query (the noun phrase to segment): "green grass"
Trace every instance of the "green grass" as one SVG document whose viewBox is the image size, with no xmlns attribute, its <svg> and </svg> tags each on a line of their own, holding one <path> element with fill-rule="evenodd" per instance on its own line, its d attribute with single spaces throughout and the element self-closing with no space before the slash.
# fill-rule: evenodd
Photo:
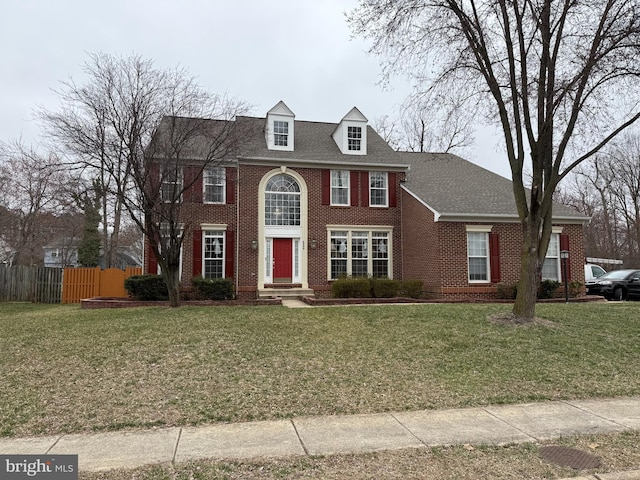
<svg viewBox="0 0 640 480">
<path fill-rule="evenodd" d="M 509 305 L 428 305 L 336 307 L 291 310 L 281 307 L 201 307 L 80 310 L 78 306 L 54 306 L 0 303 L 0 435 L 7 436 L 114 430 L 131 427 L 163 426 L 283 418 L 304 415 L 363 413 L 412 409 L 443 408 L 554 399 L 640 395 L 640 303 L 605 304 L 539 305 L 538 315 L 554 323 L 514 327 L 494 324 L 487 320 L 488 315 L 509 311 Z"/>
</svg>

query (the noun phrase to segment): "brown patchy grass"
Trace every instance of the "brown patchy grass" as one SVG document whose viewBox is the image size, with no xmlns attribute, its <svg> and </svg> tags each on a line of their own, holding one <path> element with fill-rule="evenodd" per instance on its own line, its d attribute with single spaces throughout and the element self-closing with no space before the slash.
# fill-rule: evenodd
<svg viewBox="0 0 640 480">
<path fill-rule="evenodd" d="M 281 307 L 202 307 L 81 310 L 76 306 L 58 306 L 0 303 L 0 436 L 21 436 L 270 419 L 329 414 L 347 414 L 457 407 L 542 400 L 636 395 L 640 393 L 640 350 L 640 303 L 561 305 L 540 305 L 537 315 L 552 323 L 513 327 L 493 324 L 487 317 L 509 311 L 506 305 L 425 305 L 342 307 L 292 310 Z"/>
<path fill-rule="evenodd" d="M 539 448 L 552 443 L 510 445 L 498 447 L 480 446 L 463 446 L 400 450 L 354 455 L 338 455 L 319 457 L 298 457 L 244 461 L 198 461 L 174 465 L 168 464 L 146 467 L 135 470 L 118 470 L 100 473 L 80 473 L 80 480 L 180 480 L 203 479 L 211 480 L 318 479 L 349 479 L 354 480 L 377 479 L 429 479 L 448 480 L 471 479 L 553 479 L 633 469 L 640 465 L 640 431 L 610 435 L 584 436 L 565 438 L 551 444 L 577 448 L 597 456 L 601 461 L 601 467 L 593 470 L 576 471 L 545 462 L 538 455 Z"/>
</svg>

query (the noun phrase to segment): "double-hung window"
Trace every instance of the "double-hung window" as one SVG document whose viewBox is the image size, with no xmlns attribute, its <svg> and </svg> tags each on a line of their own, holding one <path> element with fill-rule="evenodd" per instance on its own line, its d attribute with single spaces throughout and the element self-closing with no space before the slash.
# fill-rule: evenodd
<svg viewBox="0 0 640 480">
<path fill-rule="evenodd" d="M 284 147 L 288 146 L 289 126 L 288 121 L 280 121 L 276 120 L 274 123 L 274 145 L 277 146 L 284 146 Z"/>
<path fill-rule="evenodd" d="M 350 172 L 346 170 L 331 170 L 331 205 L 348 206 L 349 204 L 349 194 Z"/>
<path fill-rule="evenodd" d="M 362 133 L 362 127 L 356 126 L 347 126 L 347 140 L 348 150 L 353 151 L 361 151 Z"/>
<path fill-rule="evenodd" d="M 546 280 L 561 281 L 560 266 L 560 261 L 559 234 L 555 233 L 551 233 L 549 244 L 546 254 L 542 269 L 541 276 L 542 280 Z"/>
<path fill-rule="evenodd" d="M 203 273 L 204 278 L 224 278 L 225 250 L 225 232 L 216 230 L 203 230 L 203 260 L 204 264 Z"/>
<path fill-rule="evenodd" d="M 330 238 L 330 272 L 331 270 L 330 278 L 335 279 L 347 275 L 348 253 L 348 232 L 344 231 L 331 231 Z"/>
<path fill-rule="evenodd" d="M 389 262 L 388 239 L 388 234 L 381 232 L 372 232 L 372 247 L 371 251 L 372 259 L 372 275 L 375 277 L 389 277 Z"/>
<path fill-rule="evenodd" d="M 370 206 L 379 206 L 384 207 L 388 206 L 388 177 L 387 172 L 369 172 L 369 188 L 370 200 L 369 202 Z"/>
<path fill-rule="evenodd" d="M 351 238 L 351 275 L 356 276 L 366 276 L 368 273 L 368 266 L 369 250 L 368 246 L 369 234 L 368 232 L 353 232 Z"/>
<path fill-rule="evenodd" d="M 205 203 L 225 203 L 226 170 L 224 167 L 211 167 L 205 169 L 203 175 L 203 195 Z"/>
<path fill-rule="evenodd" d="M 467 236 L 468 266 L 468 276 L 469 282 L 489 282 L 489 257 L 488 232 L 476 232 L 468 231 Z"/>
<path fill-rule="evenodd" d="M 169 203 L 179 202 L 181 198 L 180 196 L 182 192 L 183 186 L 182 170 L 177 168 L 173 169 L 169 169 L 165 171 L 162 177 L 161 196 L 162 202 Z"/>
</svg>

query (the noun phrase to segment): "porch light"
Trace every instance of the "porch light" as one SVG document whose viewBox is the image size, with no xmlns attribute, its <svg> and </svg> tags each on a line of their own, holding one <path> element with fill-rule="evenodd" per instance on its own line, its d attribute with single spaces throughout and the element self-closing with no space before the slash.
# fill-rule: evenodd
<svg viewBox="0 0 640 480">
<path fill-rule="evenodd" d="M 563 263 L 563 279 L 565 294 L 565 303 L 568 303 L 568 294 L 567 271 L 567 261 L 569 257 L 569 251 L 565 250 L 561 250 L 560 253 L 560 257 Z"/>
<path fill-rule="evenodd" d="M 252 250 L 257 250 L 258 246 L 258 244 L 257 240 L 252 240 L 250 244 Z"/>
<path fill-rule="evenodd" d="M 313 238 L 315 239 L 311 239 L 310 244 L 311 249 L 316 249 L 318 245 L 317 239 Z"/>
</svg>

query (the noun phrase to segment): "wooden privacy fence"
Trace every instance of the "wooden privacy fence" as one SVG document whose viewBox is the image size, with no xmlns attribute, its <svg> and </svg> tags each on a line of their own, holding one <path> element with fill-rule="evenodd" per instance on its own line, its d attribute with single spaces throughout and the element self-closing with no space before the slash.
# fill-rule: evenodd
<svg viewBox="0 0 640 480">
<path fill-rule="evenodd" d="M 113 268 L 103 270 L 98 267 L 94 268 L 68 268 L 64 270 L 64 281 L 62 291 L 62 303 L 79 303 L 83 298 L 100 297 L 126 298 L 128 295 L 124 287 L 124 282 L 126 278 L 135 275 L 140 275 L 143 271 L 138 267 L 127 267 L 125 271 Z"/>
<path fill-rule="evenodd" d="M 63 280 L 63 272 L 62 268 L 44 267 L 12 266 L 13 267 L 0 266 L 0 301 L 34 302 L 39 303 L 60 303 Z"/>
</svg>

